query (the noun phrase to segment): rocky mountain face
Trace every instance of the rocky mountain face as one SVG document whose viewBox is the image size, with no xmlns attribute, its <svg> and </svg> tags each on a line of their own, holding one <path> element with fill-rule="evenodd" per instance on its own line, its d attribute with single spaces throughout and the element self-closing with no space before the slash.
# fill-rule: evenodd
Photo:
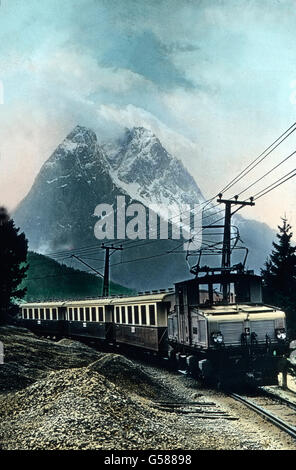
<svg viewBox="0 0 296 470">
<path fill-rule="evenodd" d="M 181 162 L 168 153 L 159 140 L 151 131 L 141 127 L 137 127 L 126 131 L 124 138 L 120 141 L 113 152 L 106 152 L 108 160 L 112 169 L 111 174 L 113 180 L 133 197 L 147 205 L 152 204 L 159 205 L 163 204 L 169 206 L 179 206 L 183 204 L 188 204 L 192 205 L 205 201 L 195 181 L 185 168 Z"/>
<path fill-rule="evenodd" d="M 198 204 L 205 201 L 196 183 L 183 164 L 167 152 L 157 137 L 149 130 L 142 128 L 134 128 L 127 131 L 122 139 L 111 146 L 103 146 L 98 143 L 95 133 L 89 129 L 77 126 L 65 139 L 42 167 L 29 193 L 19 205 L 13 215 L 16 223 L 26 234 L 29 240 L 30 249 L 44 253 L 69 250 L 90 245 L 94 246 L 87 260 L 93 267 L 103 269 L 102 264 L 103 253 L 100 249 L 101 242 L 94 237 L 94 226 L 98 219 L 94 214 L 95 207 L 100 203 L 111 204 L 115 210 L 117 196 L 125 196 L 127 206 L 132 202 L 140 202 L 146 207 L 152 204 L 173 207 L 177 214 L 184 204 Z M 184 253 L 167 254 L 180 245 L 180 240 L 135 240 L 134 245 L 130 242 L 122 254 L 117 253 L 112 257 L 111 270 L 112 279 L 119 284 L 135 289 L 143 290 L 169 287 L 179 280 L 190 277 Z M 269 251 L 274 233 L 265 225 L 237 217 L 236 222 L 240 229 L 241 238 L 250 247 L 254 248 L 249 259 L 250 268 L 253 263 L 255 268 L 262 266 Z M 165 218 L 161 208 L 156 212 Z M 137 258 L 151 258 L 145 261 Z M 208 259 L 208 264 L 214 260 Z"/>
<path fill-rule="evenodd" d="M 14 216 L 16 223 L 20 225 L 28 237 L 30 244 L 30 249 L 46 252 L 69 249 L 94 241 L 93 229 L 95 224 L 94 211 L 96 205 L 102 202 L 107 203 L 113 203 L 116 196 L 116 189 L 109 174 L 107 161 L 104 154 L 98 145 L 97 138 L 94 132 L 78 125 L 64 140 L 42 167 L 29 193 L 16 209 Z"/>
</svg>

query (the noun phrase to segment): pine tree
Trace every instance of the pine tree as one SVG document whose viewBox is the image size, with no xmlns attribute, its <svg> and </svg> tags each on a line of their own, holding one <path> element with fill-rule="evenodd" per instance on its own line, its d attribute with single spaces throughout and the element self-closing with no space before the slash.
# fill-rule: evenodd
<svg viewBox="0 0 296 470">
<path fill-rule="evenodd" d="M 5 320 L 13 299 L 22 299 L 26 292 L 25 288 L 22 289 L 18 287 L 26 274 L 28 268 L 24 263 L 26 262 L 28 243 L 23 232 L 19 234 L 19 228 L 15 227 L 14 222 L 9 216 L 5 208 L 0 207 L 0 321 L 4 322 Z"/>
<path fill-rule="evenodd" d="M 265 269 L 261 269 L 261 273 L 263 278 L 263 293 L 265 302 L 279 307 L 285 310 L 287 314 L 288 326 L 294 330 L 296 327 L 296 246 L 292 246 L 291 240 L 293 235 L 291 231 L 291 227 L 288 223 L 286 218 L 283 218 L 283 226 L 278 226 L 279 232 L 277 235 L 278 243 L 273 242 L 273 249 L 271 254 L 265 265 Z"/>
</svg>

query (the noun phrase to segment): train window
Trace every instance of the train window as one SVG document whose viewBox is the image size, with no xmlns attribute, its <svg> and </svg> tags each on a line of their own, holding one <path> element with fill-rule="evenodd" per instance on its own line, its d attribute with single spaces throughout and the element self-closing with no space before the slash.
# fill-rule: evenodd
<svg viewBox="0 0 296 470">
<path fill-rule="evenodd" d="M 132 314 L 132 307 L 130 306 L 127 307 L 128 313 L 128 323 L 131 324 L 133 323 Z"/>
<path fill-rule="evenodd" d="M 126 323 L 126 319 L 125 308 L 123 305 L 121 308 L 122 319 L 122 323 Z"/>
<path fill-rule="evenodd" d="M 38 309 L 34 309 L 34 318 L 37 319 L 38 319 Z"/>
<path fill-rule="evenodd" d="M 32 309 L 29 309 L 29 319 L 32 319 L 33 317 L 33 313 Z"/>
<path fill-rule="evenodd" d="M 48 308 L 45 309 L 46 315 L 46 320 L 50 320 L 50 309 Z"/>
<path fill-rule="evenodd" d="M 54 308 L 52 310 L 52 318 L 53 320 L 57 320 L 57 310 L 58 309 Z"/>
<path fill-rule="evenodd" d="M 23 318 L 26 319 L 27 317 L 27 309 L 23 309 Z"/>
<path fill-rule="evenodd" d="M 84 321 L 84 308 L 79 308 L 79 316 L 78 320 L 83 321 Z"/>
<path fill-rule="evenodd" d="M 155 305 L 149 305 L 149 317 L 150 325 L 156 325 L 155 307 Z"/>
<path fill-rule="evenodd" d="M 69 321 L 72 321 L 73 320 L 72 313 L 72 308 L 70 308 L 68 309 Z"/>
<path fill-rule="evenodd" d="M 85 319 L 86 321 L 90 321 L 90 309 L 91 308 L 87 307 L 85 309 Z"/>
<path fill-rule="evenodd" d="M 103 322 L 104 321 L 103 312 L 103 307 L 100 307 L 98 308 L 99 312 L 99 321 Z"/>
<path fill-rule="evenodd" d="M 44 310 L 42 307 L 40 310 L 40 319 L 44 319 Z"/>
<path fill-rule="evenodd" d="M 116 322 L 119 323 L 120 323 L 120 308 L 118 307 L 116 307 Z"/>
<path fill-rule="evenodd" d="M 134 320 L 135 324 L 139 324 L 139 308 L 138 306 L 134 306 Z"/>
<path fill-rule="evenodd" d="M 92 307 L 91 310 L 91 317 L 93 322 L 97 321 L 96 320 L 96 307 Z"/>
<path fill-rule="evenodd" d="M 141 308 L 141 321 L 142 325 L 146 325 L 147 324 L 146 311 L 146 305 L 142 305 Z"/>
<path fill-rule="evenodd" d="M 78 321 L 78 309 L 76 308 L 74 308 L 74 321 Z"/>
</svg>

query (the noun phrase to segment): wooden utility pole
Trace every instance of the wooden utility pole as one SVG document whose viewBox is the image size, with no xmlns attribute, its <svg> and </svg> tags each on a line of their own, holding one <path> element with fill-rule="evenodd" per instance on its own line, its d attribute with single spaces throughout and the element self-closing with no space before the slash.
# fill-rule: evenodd
<svg viewBox="0 0 296 470">
<path fill-rule="evenodd" d="M 254 206 L 253 198 L 250 198 L 250 201 L 239 201 L 237 196 L 230 200 L 222 199 L 222 194 L 219 194 L 217 201 L 219 203 L 224 203 L 225 205 L 224 233 L 223 240 L 222 259 L 221 268 L 231 268 L 231 218 L 234 213 L 238 211 L 241 207 L 245 206 Z M 223 301 L 228 302 L 228 294 L 229 286 L 227 282 L 222 284 L 223 294 Z M 233 212 L 232 211 L 232 205 L 237 205 L 241 206 Z"/>
<path fill-rule="evenodd" d="M 101 246 L 101 248 L 106 250 L 105 257 L 105 262 L 104 275 L 102 292 L 102 296 L 104 297 L 108 297 L 109 295 L 109 271 L 110 257 L 112 254 L 110 256 L 110 250 L 114 250 L 113 252 L 119 250 L 123 250 L 122 245 L 119 246 L 121 247 L 114 247 L 113 245 L 109 246 L 104 245 L 104 242 Z"/>
</svg>

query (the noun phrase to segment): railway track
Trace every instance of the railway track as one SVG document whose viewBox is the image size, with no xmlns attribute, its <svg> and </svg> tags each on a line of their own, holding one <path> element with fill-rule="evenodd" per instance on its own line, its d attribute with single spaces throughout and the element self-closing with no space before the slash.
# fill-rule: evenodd
<svg viewBox="0 0 296 470">
<path fill-rule="evenodd" d="M 235 393 L 230 393 L 229 396 L 248 407 L 249 408 L 277 427 L 288 434 L 296 440 L 296 426 L 289 423 L 275 414 L 266 409 L 265 407 L 260 405 L 253 400 Z M 277 401 L 281 405 L 294 409 L 296 411 L 296 406 L 277 396 L 270 396 L 274 394 L 270 394 L 269 399 L 274 401 L 268 405 L 270 406 L 275 406 Z M 296 423 L 296 414 L 295 412 L 292 416 Z M 260 398 L 267 398 L 267 395 L 264 394 Z M 254 397 L 255 400 L 259 397 Z"/>
<path fill-rule="evenodd" d="M 272 392 L 263 388 L 261 388 L 260 391 L 265 396 L 278 401 L 292 409 L 296 411 L 296 403 L 294 403 L 283 397 L 279 395 L 275 392 Z"/>
</svg>

